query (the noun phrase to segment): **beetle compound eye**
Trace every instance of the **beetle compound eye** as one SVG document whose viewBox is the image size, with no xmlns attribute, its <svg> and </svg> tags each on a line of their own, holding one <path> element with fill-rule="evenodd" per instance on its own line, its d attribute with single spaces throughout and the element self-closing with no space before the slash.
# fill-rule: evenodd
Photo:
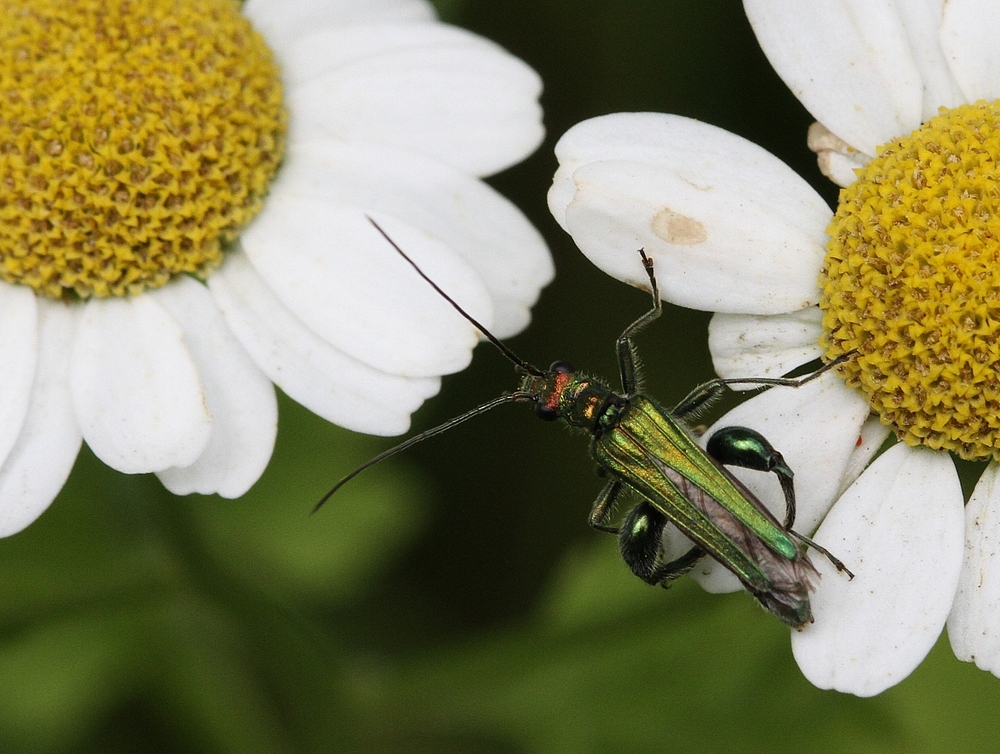
<svg viewBox="0 0 1000 754">
<path fill-rule="evenodd" d="M 542 402 L 537 402 L 534 407 L 535 413 L 538 418 L 544 421 L 553 421 L 559 419 L 559 414 L 558 410 Z"/>
<path fill-rule="evenodd" d="M 548 370 L 553 373 L 565 373 L 567 374 L 575 372 L 575 368 L 568 362 L 560 360 L 552 362 Z"/>
</svg>

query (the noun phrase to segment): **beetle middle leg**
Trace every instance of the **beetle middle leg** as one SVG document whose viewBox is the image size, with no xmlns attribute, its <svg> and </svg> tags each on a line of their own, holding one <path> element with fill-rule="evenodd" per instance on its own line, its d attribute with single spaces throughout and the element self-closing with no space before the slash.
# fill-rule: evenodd
<svg viewBox="0 0 1000 754">
<path fill-rule="evenodd" d="M 624 484 L 618 480 L 611 480 L 604 487 L 593 504 L 589 517 L 588 522 L 591 527 L 597 530 L 613 534 L 619 534 L 619 528 L 611 525 L 610 522 L 616 500 L 624 489 Z"/>
</svg>

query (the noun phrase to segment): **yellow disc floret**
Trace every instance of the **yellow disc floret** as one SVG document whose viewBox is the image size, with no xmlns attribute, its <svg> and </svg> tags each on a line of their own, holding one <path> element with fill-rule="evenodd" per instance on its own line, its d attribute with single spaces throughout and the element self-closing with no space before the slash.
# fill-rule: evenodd
<svg viewBox="0 0 1000 754">
<path fill-rule="evenodd" d="M 134 294 L 163 284 L 177 273 L 204 274 L 220 263 L 223 248 L 257 212 L 283 153 L 285 121 L 278 70 L 269 49 L 243 16 L 235 0 L 0 0 L 0 278 L 57 299 Z"/>
<path fill-rule="evenodd" d="M 829 233 L 831 237 L 821 280 L 824 330 L 823 344 L 831 358 L 855 349 L 858 355 L 843 367 L 849 385 L 862 389 L 874 410 L 907 444 L 950 450 L 967 459 L 1000 458 L 1000 182 L 1000 104 L 980 102 L 943 112 L 909 136 L 882 147 L 854 184 L 844 190 Z"/>
</svg>

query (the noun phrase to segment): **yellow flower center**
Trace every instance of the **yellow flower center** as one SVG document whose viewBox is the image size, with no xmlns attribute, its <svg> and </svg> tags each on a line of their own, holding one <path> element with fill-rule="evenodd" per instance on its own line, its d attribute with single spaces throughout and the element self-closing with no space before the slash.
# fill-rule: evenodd
<svg viewBox="0 0 1000 754">
<path fill-rule="evenodd" d="M 979 102 L 942 112 L 912 134 L 880 148 L 854 184 L 841 192 L 840 204 L 828 232 L 831 238 L 821 280 L 824 333 L 822 344 L 831 359 L 856 348 L 858 356 L 842 368 L 849 384 L 862 390 L 881 419 L 907 443 L 952 451 L 965 459 L 1000 459 L 1000 154 L 1000 102 Z"/>
<path fill-rule="evenodd" d="M 123 296 L 162 285 L 178 273 L 205 274 L 221 262 L 223 248 L 257 212 L 283 154 L 286 117 L 277 67 L 267 46 L 241 14 L 237 0 L 0 0 L 0 279 L 26 285 L 51 298 Z"/>
</svg>

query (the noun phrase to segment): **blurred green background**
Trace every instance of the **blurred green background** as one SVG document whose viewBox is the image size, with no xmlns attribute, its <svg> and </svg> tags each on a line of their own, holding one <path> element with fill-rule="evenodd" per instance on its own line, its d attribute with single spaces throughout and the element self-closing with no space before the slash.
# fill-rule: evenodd
<svg viewBox="0 0 1000 754">
<path fill-rule="evenodd" d="M 587 529 L 586 514 L 600 487 L 582 437 L 537 421 L 524 406 L 498 410 L 365 473 L 313 518 L 308 510 L 331 483 L 393 441 L 352 435 L 283 400 L 276 453 L 262 480 L 241 501 L 171 497 L 152 476 L 129 477 L 110 471 L 84 450 L 64 491 L 37 524 L 0 544 L 0 752 L 674 752 L 987 752 L 1000 740 L 1000 680 L 955 660 L 943 639 L 910 679 L 870 701 L 817 690 L 803 680 L 790 656 L 788 631 L 745 595 L 709 596 L 687 581 L 667 592 L 647 587 L 625 571 L 613 539 Z M 450 0 L 439 4 L 444 18 L 498 41 L 542 73 L 548 140 L 535 156 L 491 182 L 524 210 L 549 239 L 559 275 L 543 294 L 530 329 L 510 343 L 524 358 L 543 365 L 558 357 L 600 374 L 616 375 L 612 341 L 647 304 L 646 296 L 604 276 L 587 262 L 549 216 L 544 199 L 555 165 L 551 147 L 562 132 L 586 117 L 625 109 L 682 113 L 724 127 L 767 147 L 804 175 L 832 202 L 836 197 L 804 145 L 810 118 L 767 66 L 736 0 Z M 669 307 L 666 316 L 640 341 L 649 388 L 668 406 L 712 375 L 706 344 L 707 315 Z M 512 368 L 485 345 L 469 370 L 445 380 L 441 394 L 415 415 L 414 428 L 428 428 L 514 386 Z"/>
</svg>

